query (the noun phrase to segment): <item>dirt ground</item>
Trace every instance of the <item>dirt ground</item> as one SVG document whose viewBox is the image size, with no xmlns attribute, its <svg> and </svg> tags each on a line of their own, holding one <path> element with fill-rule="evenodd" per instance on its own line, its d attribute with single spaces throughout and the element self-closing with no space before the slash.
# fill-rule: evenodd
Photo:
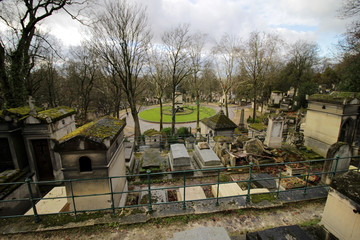
<svg viewBox="0 0 360 240">
<path fill-rule="evenodd" d="M 206 226 L 209 227 L 224 227 L 232 239 L 244 239 L 245 232 L 252 232 L 278 226 L 292 225 L 296 224 L 304 227 L 313 226 L 320 221 L 324 207 L 325 200 L 316 200 L 316 201 L 291 204 L 278 208 L 255 210 L 240 210 L 217 213 L 213 214 L 181 216 L 158 219 L 154 219 L 146 223 L 123 226 L 119 226 L 116 222 L 110 224 L 79 228 L 67 230 L 20 234 L 0 236 L 1 239 L 15 239 L 19 240 L 26 239 L 114 239 L 126 240 L 167 239 L 172 238 L 174 233 L 194 228 Z"/>
</svg>

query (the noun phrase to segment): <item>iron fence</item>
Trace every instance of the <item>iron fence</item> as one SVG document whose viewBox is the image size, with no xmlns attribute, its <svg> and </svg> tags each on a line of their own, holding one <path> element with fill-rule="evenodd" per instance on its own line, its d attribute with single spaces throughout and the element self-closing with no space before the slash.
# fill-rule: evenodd
<svg viewBox="0 0 360 240">
<path fill-rule="evenodd" d="M 29 177 L 23 182 L 1 183 L 0 188 L 11 185 L 18 185 L 27 184 L 28 196 L 29 197 L 5 200 L 0 200 L 0 204 L 8 202 L 29 202 L 33 211 L 34 222 L 39 222 L 41 216 L 60 214 L 73 214 L 75 219 L 77 218 L 79 213 L 96 211 L 109 210 L 115 215 L 116 210 L 128 208 L 145 207 L 148 212 L 152 212 L 155 205 L 182 203 L 182 210 L 187 208 L 186 203 L 189 202 L 215 200 L 216 206 L 219 206 L 219 200 L 229 198 L 244 197 L 247 204 L 251 202 L 251 197 L 261 194 L 273 194 L 275 198 L 279 198 L 280 193 L 289 191 L 300 190 L 305 196 L 310 189 L 323 188 L 328 188 L 329 184 L 321 182 L 313 184 L 310 180 L 310 176 L 323 176 L 327 175 L 333 177 L 337 174 L 349 171 L 349 169 L 338 169 L 339 162 L 349 160 L 349 157 L 311 160 L 295 162 L 287 162 L 263 164 L 257 165 L 251 162 L 249 165 L 243 166 L 228 167 L 209 169 L 203 169 L 153 173 L 149 170 L 144 174 L 137 174 L 122 176 L 118 176 L 99 178 L 75 179 L 56 181 L 46 181 L 32 182 Z M 95 180 L 104 180 L 109 181 L 109 192 L 93 194 L 86 194 L 80 195 L 74 194 L 73 187 L 77 182 L 92 181 Z M 71 203 L 73 209 L 65 212 L 42 214 L 38 213 L 36 203 L 41 200 L 64 199 Z M 34 196 L 32 185 L 42 185 L 44 184 L 67 185 L 69 190 L 67 196 L 59 197 L 42 198 Z M 77 199 L 97 196 L 109 196 L 111 200 L 110 207 L 99 209 L 79 209 L 76 204 Z M 186 200 L 186 188 L 199 186 L 204 187 L 213 185 L 217 187 L 216 196 L 194 200 Z M 131 190 L 117 192 L 113 189 L 112 184 L 117 179 L 125 179 L 137 178 L 146 179 L 141 182 L 147 185 L 145 189 Z M 153 202 L 152 195 L 156 190 L 174 190 L 183 191 L 183 201 L 161 202 Z M 119 206 L 115 206 L 114 201 L 115 196 L 126 194 L 140 193 L 145 192 L 147 199 L 146 203 L 141 203 L 139 198 L 138 204 Z M 244 183 L 247 187 L 246 194 L 231 196 L 219 197 L 220 185 L 229 183 Z M 251 193 L 252 186 L 253 182 L 272 180 L 276 181 L 276 188 L 266 193 Z M 217 179 L 215 181 L 207 183 L 193 184 L 189 184 L 189 181 L 194 178 L 188 176 L 196 172 L 205 172 L 210 174 L 211 178 Z M 294 176 L 289 176 L 284 174 L 284 168 L 290 165 L 294 165 L 301 164 L 306 167 L 306 171 L 302 174 Z M 281 184 L 284 179 L 291 179 L 294 178 L 303 179 L 304 185 L 293 189 L 282 189 Z M 163 177 L 168 176 L 164 179 L 168 179 L 169 174 L 177 176 L 177 182 L 182 183 L 175 186 L 158 186 L 157 181 Z M 254 173 L 267 168 L 272 168 L 276 170 L 270 177 L 254 179 Z M 333 166 L 329 171 L 319 170 L 311 166 L 333 160 Z M 240 180 L 229 179 L 227 180 L 222 179 L 222 174 L 231 175 L 235 173 L 240 174 L 247 174 L 247 178 Z M 0 216 L 2 218 L 23 217 L 24 215 L 10 215 L 4 216 Z M 359 163 L 354 171 L 359 171 L 360 167 Z M 358 159 L 360 156 L 356 156 L 351 159 Z"/>
</svg>

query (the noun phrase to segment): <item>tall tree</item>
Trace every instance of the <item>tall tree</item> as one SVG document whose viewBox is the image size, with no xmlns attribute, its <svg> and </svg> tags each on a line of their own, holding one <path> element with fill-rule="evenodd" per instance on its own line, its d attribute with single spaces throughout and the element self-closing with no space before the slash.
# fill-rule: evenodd
<svg viewBox="0 0 360 240">
<path fill-rule="evenodd" d="M 70 1 L 72 0 L 49 0 L 45 1 L 39 0 L 23 0 L 11 1 L 0 1 L 0 7 L 2 10 L 0 13 L 0 20 L 6 25 L 13 35 L 13 42 L 6 42 L 2 37 L 0 43 L 0 78 L 2 93 L 6 102 L 7 107 L 15 107 L 24 105 L 30 90 L 27 88 L 26 83 L 29 79 L 30 73 L 33 66 L 33 62 L 35 55 L 30 53 L 33 46 L 33 41 L 37 35 L 36 26 L 42 21 L 56 12 L 63 9 L 67 12 L 70 13 L 67 7 L 74 4 L 83 4 L 87 0 Z"/>
<path fill-rule="evenodd" d="M 189 33 L 189 25 L 185 24 L 184 25 L 180 25 L 167 31 L 162 35 L 162 39 L 164 47 L 166 54 L 166 62 L 170 77 L 171 98 L 172 102 L 172 125 L 171 123 L 172 134 L 176 133 L 175 132 L 175 120 L 176 112 L 175 107 L 176 91 L 182 81 L 191 73 L 191 69 L 188 62 L 189 58 L 188 49 L 191 42 L 191 37 Z"/>
<path fill-rule="evenodd" d="M 123 90 L 126 95 L 135 126 L 135 138 L 138 145 L 140 142 L 140 126 L 138 114 L 139 110 L 138 106 L 138 102 L 144 89 L 144 80 L 141 76 L 151 38 L 151 36 L 147 20 L 146 10 L 135 3 L 131 3 L 125 0 L 107 3 L 105 11 L 100 14 L 97 22 L 93 25 L 92 32 L 92 40 L 89 44 L 93 45 L 98 55 L 107 64 L 109 68 L 113 68 L 120 80 Z"/>
<path fill-rule="evenodd" d="M 292 45 L 289 53 L 290 59 L 286 66 L 288 75 L 287 76 L 288 81 L 289 81 L 294 89 L 294 93 L 293 100 L 295 100 L 296 93 L 300 86 L 302 84 L 309 81 L 313 78 L 314 72 L 314 68 L 318 63 L 319 58 L 318 57 L 318 45 L 314 43 L 310 43 L 305 41 L 299 40 Z M 295 104 L 295 101 L 292 102 Z"/>
<path fill-rule="evenodd" d="M 164 53 L 155 46 L 152 46 L 151 51 L 148 58 L 148 71 L 147 78 L 153 87 L 152 95 L 159 101 L 160 109 L 160 127 L 159 125 L 160 132 L 163 128 L 163 98 L 165 93 L 165 89 L 169 86 L 169 72 L 166 66 L 166 58 Z"/>
<path fill-rule="evenodd" d="M 233 87 L 235 87 L 235 77 L 236 73 L 239 69 L 238 68 L 238 59 L 240 48 L 240 42 L 239 38 L 225 34 L 220 41 L 216 43 L 215 47 L 213 49 L 214 60 L 217 74 L 217 78 L 219 82 L 222 89 L 223 95 L 225 99 L 225 106 L 226 116 L 229 116 L 228 107 L 228 95 Z"/>
<path fill-rule="evenodd" d="M 247 79 L 249 79 L 253 87 L 253 100 L 254 104 L 253 113 L 253 121 L 255 121 L 256 115 L 256 110 L 259 92 L 261 91 L 266 79 L 266 75 L 271 72 L 272 65 L 274 57 L 278 48 L 279 41 L 277 36 L 269 34 L 257 32 L 251 32 L 249 39 L 245 43 L 240 54 L 241 64 L 242 71 Z"/>
<path fill-rule="evenodd" d="M 206 79 L 202 77 L 201 76 L 203 72 L 206 63 L 206 59 L 204 57 L 203 50 L 205 42 L 206 34 L 197 33 L 192 36 L 191 43 L 189 49 L 189 53 L 191 65 L 190 85 L 191 89 L 195 95 L 197 108 L 197 119 L 196 121 L 197 125 L 197 129 L 199 129 L 200 111 L 200 97 L 201 87 L 204 83 Z"/>
</svg>

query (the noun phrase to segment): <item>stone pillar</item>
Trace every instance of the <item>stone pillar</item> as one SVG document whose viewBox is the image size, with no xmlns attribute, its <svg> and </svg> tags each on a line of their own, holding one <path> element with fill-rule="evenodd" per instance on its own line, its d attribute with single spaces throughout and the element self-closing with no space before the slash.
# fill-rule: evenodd
<svg viewBox="0 0 360 240">
<path fill-rule="evenodd" d="M 239 127 L 242 128 L 244 127 L 244 108 L 241 109 L 240 120 Z"/>
<path fill-rule="evenodd" d="M 266 145 L 269 147 L 274 148 L 280 148 L 282 144 L 282 136 L 284 125 L 284 119 L 280 116 L 278 116 L 274 118 L 269 118 L 269 119 L 266 136 L 264 143 Z"/>
</svg>

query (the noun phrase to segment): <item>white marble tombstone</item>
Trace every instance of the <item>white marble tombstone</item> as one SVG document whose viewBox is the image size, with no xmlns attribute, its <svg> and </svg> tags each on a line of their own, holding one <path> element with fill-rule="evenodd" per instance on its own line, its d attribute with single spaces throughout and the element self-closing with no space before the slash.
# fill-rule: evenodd
<svg viewBox="0 0 360 240">
<path fill-rule="evenodd" d="M 280 148 L 282 143 L 282 136 L 284 125 L 284 119 L 280 116 L 278 116 L 274 118 L 269 118 L 269 121 L 267 129 L 266 137 L 264 143 L 266 145 L 269 147 L 274 148 Z"/>
</svg>

